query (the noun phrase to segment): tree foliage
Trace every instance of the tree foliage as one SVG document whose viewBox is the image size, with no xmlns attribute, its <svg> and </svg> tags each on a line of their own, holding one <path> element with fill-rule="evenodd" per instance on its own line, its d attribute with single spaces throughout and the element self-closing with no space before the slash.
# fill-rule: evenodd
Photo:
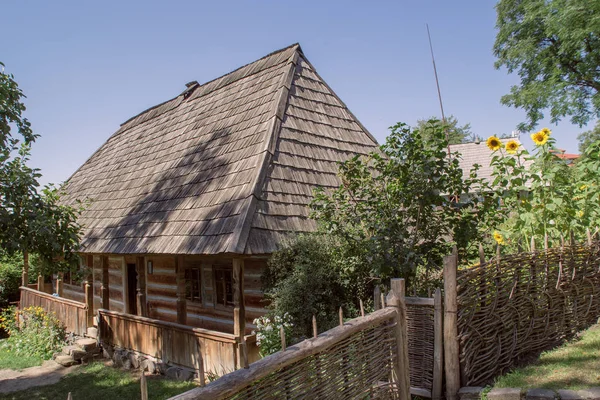
<svg viewBox="0 0 600 400">
<path fill-rule="evenodd" d="M 41 175 L 39 170 L 28 166 L 31 146 L 37 137 L 32 131 L 29 121 L 23 116 L 25 106 L 22 101 L 24 95 L 12 76 L 2 71 L 0 75 L 0 249 L 8 255 L 20 254 L 24 255 L 24 269 L 28 268 L 28 254 L 34 252 L 38 254 L 48 268 L 48 272 L 63 270 L 76 262 L 81 228 L 76 221 L 81 209 L 64 205 L 59 202 L 59 190 L 52 186 L 41 188 L 38 180 Z M 16 128 L 16 136 L 11 129 Z"/>
<path fill-rule="evenodd" d="M 595 142 L 600 140 L 600 121 L 598 121 L 593 129 L 583 132 L 578 135 L 578 139 L 579 143 L 578 145 L 578 149 L 581 154 L 584 154 L 589 147 Z"/>
<path fill-rule="evenodd" d="M 443 131 L 448 133 L 448 144 L 458 144 L 471 142 L 480 139 L 479 137 L 472 132 L 470 123 L 459 125 L 458 119 L 451 115 L 446 120 L 445 126 L 441 121 L 436 120 L 434 116 L 428 119 L 419 119 L 415 128 L 422 132 L 423 140 L 428 143 L 436 139 L 427 135 L 428 130 L 424 128 L 431 121 L 436 121 L 441 126 Z"/>
<path fill-rule="evenodd" d="M 465 178 L 459 164 L 459 154 L 449 156 L 443 128 L 439 121 L 432 120 L 420 128 L 412 129 L 401 123 L 393 126 L 385 144 L 381 146 L 381 151 L 372 153 L 366 158 L 357 156 L 341 164 L 339 173 L 342 183 L 340 187 L 330 193 L 318 190 L 312 205 L 314 215 L 326 233 L 335 235 L 361 249 L 357 254 L 363 254 L 373 276 L 386 280 L 391 277 L 402 277 L 407 279 L 409 285 L 421 285 L 414 279 L 419 275 L 426 278 L 430 272 L 441 269 L 443 257 L 451 252 L 455 244 L 461 253 L 469 252 L 469 244 L 480 234 L 478 222 L 481 213 L 488 209 L 486 196 L 465 196 L 477 189 L 476 171 Z"/>
<path fill-rule="evenodd" d="M 347 315 L 357 308 L 358 298 L 365 299 L 372 293 L 369 267 L 362 258 L 353 256 L 350 249 L 341 241 L 334 237 L 317 234 L 309 234 L 295 237 L 273 254 L 263 275 L 263 287 L 266 297 L 270 302 L 271 318 L 289 316 L 293 324 L 291 328 L 292 337 L 297 338 L 312 336 L 312 315 L 316 317 L 319 330 L 324 331 L 337 325 L 339 307 L 343 307 Z"/>
<path fill-rule="evenodd" d="M 585 0 L 500 0 L 496 6 L 498 31 L 493 51 L 497 58 L 496 68 L 506 67 L 509 73 L 517 72 L 521 83 L 512 87 L 510 93 L 502 97 L 502 104 L 525 109 L 528 119 L 518 127 L 524 131 L 531 131 L 544 116 L 544 111 L 549 109 L 552 122 L 556 122 L 569 115 L 573 123 L 583 126 L 592 118 L 600 116 L 600 2 Z"/>
</svg>

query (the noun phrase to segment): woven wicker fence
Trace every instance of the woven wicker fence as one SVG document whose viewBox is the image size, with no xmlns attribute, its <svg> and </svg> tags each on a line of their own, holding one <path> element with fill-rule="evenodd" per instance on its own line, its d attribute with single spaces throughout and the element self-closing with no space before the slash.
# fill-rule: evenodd
<svg viewBox="0 0 600 400">
<path fill-rule="evenodd" d="M 316 399 L 396 399 L 409 400 L 408 355 L 405 308 L 402 301 L 396 303 L 393 296 L 391 304 L 401 305 L 381 309 L 369 315 L 354 319 L 326 332 L 251 364 L 248 368 L 235 371 L 218 379 L 204 387 L 198 388 L 172 398 L 172 400 L 213 399 L 297 399 L 310 397 Z"/>
<path fill-rule="evenodd" d="M 498 257 L 474 267 L 457 271 L 458 335 L 460 353 L 461 385 L 482 385 L 519 363 L 574 336 L 579 331 L 597 322 L 600 312 L 600 243 L 591 241 L 586 245 L 574 245 Z"/>
</svg>

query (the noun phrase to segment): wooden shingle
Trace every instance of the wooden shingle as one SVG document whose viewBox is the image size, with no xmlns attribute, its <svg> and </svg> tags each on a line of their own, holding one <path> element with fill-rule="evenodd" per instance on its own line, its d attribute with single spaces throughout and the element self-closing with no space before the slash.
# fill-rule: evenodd
<svg viewBox="0 0 600 400">
<path fill-rule="evenodd" d="M 73 203 L 75 199 L 88 199 L 92 202 L 79 219 L 85 229 L 82 246 L 83 253 L 158 254 L 219 254 L 223 253 L 264 254 L 273 252 L 290 233 L 313 231 L 316 227 L 307 207 L 316 186 L 331 188 L 338 186 L 337 164 L 356 154 L 366 154 L 377 147 L 376 141 L 321 78 L 296 44 L 278 51 L 203 85 L 192 83 L 177 97 L 149 109 L 125 122 L 108 140 L 67 182 L 65 203 Z"/>
</svg>

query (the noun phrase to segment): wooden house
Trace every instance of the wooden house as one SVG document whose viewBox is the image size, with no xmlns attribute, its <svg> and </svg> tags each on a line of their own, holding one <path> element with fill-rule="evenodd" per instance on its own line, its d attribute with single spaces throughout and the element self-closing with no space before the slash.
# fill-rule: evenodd
<svg viewBox="0 0 600 400">
<path fill-rule="evenodd" d="M 357 154 L 366 154 L 377 147 L 376 141 L 318 74 L 298 45 L 294 44 L 204 84 L 189 82 L 182 93 L 129 119 L 67 180 L 65 201 L 70 204 L 76 199 L 89 199 L 90 203 L 79 220 L 85 228 L 81 252 L 93 292 L 94 307 L 238 335 L 248 334 L 253 327 L 252 320 L 265 312 L 260 277 L 268 257 L 290 233 L 314 231 L 316 227 L 307 207 L 315 187 L 338 187 L 337 163 Z M 64 283 L 63 296 L 83 302 L 84 292 L 81 285 Z"/>
</svg>

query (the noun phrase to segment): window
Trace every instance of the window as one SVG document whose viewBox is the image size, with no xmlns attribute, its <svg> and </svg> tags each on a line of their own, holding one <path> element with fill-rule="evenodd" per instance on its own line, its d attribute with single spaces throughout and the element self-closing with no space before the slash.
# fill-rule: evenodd
<svg viewBox="0 0 600 400">
<path fill-rule="evenodd" d="M 189 268 L 185 270 L 186 294 L 186 299 L 191 301 L 198 302 L 202 302 L 201 289 L 201 268 Z"/>
<path fill-rule="evenodd" d="M 224 306 L 233 306 L 233 291 L 232 272 L 232 268 L 215 267 L 214 271 L 215 275 L 216 299 L 216 304 Z"/>
</svg>

